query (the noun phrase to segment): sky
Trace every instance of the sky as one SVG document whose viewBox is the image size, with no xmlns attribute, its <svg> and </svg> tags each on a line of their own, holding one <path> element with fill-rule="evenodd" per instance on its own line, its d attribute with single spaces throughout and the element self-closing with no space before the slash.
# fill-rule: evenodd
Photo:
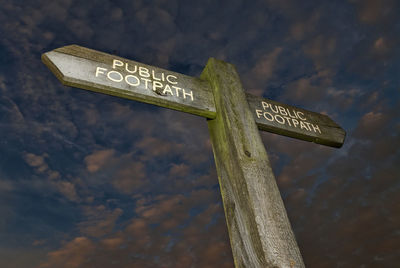
<svg viewBox="0 0 400 268">
<path fill-rule="evenodd" d="M 348 133 L 343 147 L 338 149 L 264 132 L 260 132 L 306 267 L 397 267 L 400 260 L 400 116 L 400 6 L 397 0 L 297 1 L 293 0 L 215 1 L 151 0 L 79 1 L 75 0 L 35 1 L 2 0 L 0 11 L 0 267 L 10 268 L 83 267 L 233 267 L 233 261 L 207 125 L 204 118 L 142 103 L 63 86 L 41 61 L 41 54 L 66 45 L 75 44 L 187 75 L 199 77 L 209 57 L 235 64 L 245 90 L 252 94 L 328 115 Z"/>
</svg>

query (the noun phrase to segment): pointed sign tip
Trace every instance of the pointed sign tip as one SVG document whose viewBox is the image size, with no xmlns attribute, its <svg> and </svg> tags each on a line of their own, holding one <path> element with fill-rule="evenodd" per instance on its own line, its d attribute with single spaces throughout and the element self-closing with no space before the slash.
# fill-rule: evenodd
<svg viewBox="0 0 400 268">
<path fill-rule="evenodd" d="M 54 51 L 56 50 L 53 50 L 42 54 L 41 58 L 43 63 L 44 63 L 63 85 L 68 85 L 65 74 L 63 73 L 61 69 L 62 65 L 58 64 L 55 62 L 53 57 L 51 56 L 55 53 Z"/>
<path fill-rule="evenodd" d="M 65 84 L 64 78 L 65 78 L 64 74 L 61 71 L 53 61 L 52 62 L 51 55 L 52 51 L 41 54 L 41 58 L 42 62 L 46 65 L 62 84 Z"/>
</svg>

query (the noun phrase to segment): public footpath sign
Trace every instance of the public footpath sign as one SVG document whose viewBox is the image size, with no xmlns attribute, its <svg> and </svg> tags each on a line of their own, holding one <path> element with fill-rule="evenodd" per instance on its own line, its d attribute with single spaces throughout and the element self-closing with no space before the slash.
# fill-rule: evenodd
<svg viewBox="0 0 400 268">
<path fill-rule="evenodd" d="M 207 82 L 196 78 L 165 70 L 122 58 L 75 45 L 71 45 L 53 50 L 42 55 L 42 60 L 64 85 L 76 87 L 125 98 L 152 104 L 210 118 L 215 117 L 216 112 L 212 93 Z"/>
<path fill-rule="evenodd" d="M 345 131 L 327 116 L 245 93 L 235 68 L 232 64 L 210 58 L 200 78 L 188 76 L 75 45 L 69 45 L 43 54 L 41 59 L 64 85 L 75 87 L 152 104 L 208 118 L 208 124 L 223 202 L 235 267 L 289 267 L 305 267 L 292 230 L 263 144 L 258 129 L 324 145 L 341 148 L 345 137 Z"/>
</svg>

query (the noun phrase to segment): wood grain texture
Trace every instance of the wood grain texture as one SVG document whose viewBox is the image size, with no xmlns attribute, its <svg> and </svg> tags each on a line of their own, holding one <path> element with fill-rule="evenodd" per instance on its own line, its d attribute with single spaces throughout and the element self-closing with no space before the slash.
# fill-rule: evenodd
<svg viewBox="0 0 400 268">
<path fill-rule="evenodd" d="M 75 45 L 70 45 L 53 50 L 42 55 L 42 60 L 64 85 L 80 88 L 101 93 L 139 101 L 176 110 L 181 111 L 208 118 L 214 118 L 216 113 L 212 95 L 208 83 L 197 78 L 173 72 L 119 57 L 94 50 Z M 148 80 L 148 87 L 142 80 L 139 86 L 131 86 L 124 80 L 118 83 L 107 78 L 106 72 L 111 71 L 116 71 L 120 73 L 125 77 L 127 75 L 134 75 L 138 77 L 138 70 L 133 74 L 126 71 L 125 66 L 116 66 L 114 69 L 112 65 L 114 58 L 128 64 L 132 70 L 134 66 L 145 68 L 154 72 L 156 77 L 160 78 L 163 73 L 165 78 L 168 74 L 178 78 L 173 80 L 174 84 L 164 81 L 162 85 L 168 85 L 175 94 L 173 95 L 152 90 L 151 87 L 155 80 L 152 77 L 144 78 Z M 173 86 L 193 92 L 193 102 L 187 94 L 184 99 L 182 89 L 179 96 L 177 95 Z M 103 68 L 100 74 L 96 76 L 97 67 Z M 136 83 L 136 80 L 131 76 L 131 81 Z M 114 78 L 118 78 L 114 72 Z"/>
<path fill-rule="evenodd" d="M 283 268 L 304 267 L 303 261 L 288 219 L 268 158 L 266 151 L 260 137 L 253 115 L 246 100 L 245 94 L 234 66 L 211 58 L 208 62 L 200 78 L 210 82 L 214 95 L 217 113 L 216 118 L 208 121 L 208 123 L 223 201 L 225 213 L 235 265 L 238 268 L 258 267 L 262 268 L 275 267 Z"/>
<path fill-rule="evenodd" d="M 313 142 L 319 144 L 338 148 L 342 146 L 345 140 L 346 132 L 330 118 L 326 115 L 313 112 L 307 110 L 260 97 L 249 94 L 245 94 L 257 125 L 259 129 L 265 131 L 298 139 Z M 273 109 L 263 107 L 262 102 L 272 105 L 278 113 L 274 113 Z M 284 120 L 284 124 L 280 123 L 276 120 L 267 120 L 272 118 L 271 115 L 274 116 L 278 115 L 280 120 Z M 296 119 L 295 112 L 301 112 L 303 117 L 307 120 Z M 284 108 L 284 113 L 288 113 L 282 115 L 279 111 L 279 107 Z M 269 112 L 267 118 L 262 115 L 263 112 Z M 312 125 L 318 126 L 319 131 L 313 129 Z M 301 127 L 300 122 L 305 124 Z M 257 110 L 260 112 L 257 114 Z"/>
<path fill-rule="evenodd" d="M 92 91 L 156 105 L 212 119 L 217 115 L 212 90 L 208 81 L 194 77 L 184 75 L 105 53 L 75 45 L 68 45 L 43 54 L 41 59 L 63 84 Z M 270 132 L 333 147 L 341 147 L 345 137 L 345 131 L 326 115 L 316 113 L 252 95 L 246 93 L 246 98 L 259 129 Z M 131 74 L 125 70 L 123 66 L 118 66 L 113 70 L 112 63 L 115 58 L 131 66 L 136 66 L 154 70 L 156 77 L 160 77 L 162 73 L 176 76 L 178 84 L 168 86 L 177 86 L 193 92 L 194 101 L 187 97 L 186 99 L 178 96 L 154 91 L 149 88 L 153 82 L 152 78 L 147 89 L 142 83 L 137 86 L 132 86 L 123 81 L 119 83 L 111 81 L 103 73 L 96 78 L 96 68 L 100 67 L 109 71 L 114 70 L 125 76 Z M 287 118 L 289 123 L 281 124 L 275 120 L 271 121 L 260 115 L 255 111 L 271 112 L 272 115 L 277 115 L 269 110 L 265 110 L 262 106 L 263 101 L 290 109 L 301 110 L 308 119 L 304 122 L 317 125 L 322 132 L 308 131 L 306 127 L 293 126 L 293 120 L 301 121 L 302 120 Z"/>
</svg>

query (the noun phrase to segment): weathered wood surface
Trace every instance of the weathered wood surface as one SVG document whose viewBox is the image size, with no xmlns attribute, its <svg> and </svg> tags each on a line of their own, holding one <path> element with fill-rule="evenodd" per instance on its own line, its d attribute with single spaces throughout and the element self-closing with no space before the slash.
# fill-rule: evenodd
<svg viewBox="0 0 400 268">
<path fill-rule="evenodd" d="M 194 114 L 212 119 L 216 117 L 216 110 L 210 85 L 207 81 L 162 69 L 76 45 L 70 45 L 42 54 L 42 60 L 64 85 L 72 86 L 106 94 L 139 101 Z M 345 131 L 327 116 L 248 94 L 245 95 L 259 129 L 270 132 L 333 147 L 341 147 L 345 137 Z"/>
<path fill-rule="evenodd" d="M 215 118 L 215 107 L 212 94 L 209 87 L 208 83 L 197 78 L 184 75 L 119 57 L 94 50 L 75 45 L 70 45 L 53 50 L 42 55 L 42 60 L 64 85 L 81 88 L 106 94 L 139 101 L 177 110 L 209 118 Z"/>
<path fill-rule="evenodd" d="M 258 129 L 270 132 L 299 139 L 333 147 L 340 147 L 343 145 L 346 133 L 342 128 L 326 115 L 309 111 L 296 107 L 284 104 L 264 98 L 255 96 L 250 94 L 246 94 L 247 101 L 254 116 Z"/>
<path fill-rule="evenodd" d="M 208 121 L 208 123 L 217 170 L 234 260 L 236 267 L 258 267 L 262 268 L 275 267 L 305 267 L 288 219 L 266 152 L 255 123 L 253 113 L 250 109 L 239 78 L 233 65 L 210 58 L 202 74 L 201 78 L 209 81 L 213 90 L 217 113 L 216 118 Z"/>
</svg>

